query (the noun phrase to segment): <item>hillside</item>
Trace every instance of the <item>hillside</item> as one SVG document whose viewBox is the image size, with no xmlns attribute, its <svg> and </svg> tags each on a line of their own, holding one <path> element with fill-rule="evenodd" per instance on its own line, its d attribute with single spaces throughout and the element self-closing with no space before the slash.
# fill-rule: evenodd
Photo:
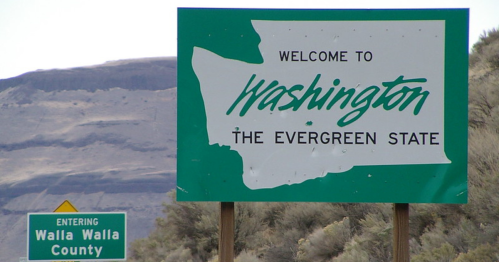
<svg viewBox="0 0 499 262">
<path fill-rule="evenodd" d="M 145 237 L 153 227 L 155 218 L 161 214 L 161 203 L 167 200 L 165 193 L 176 186 L 176 58 L 155 58 L 117 61 L 96 66 L 31 72 L 14 78 L 0 80 L 0 120 L 2 124 L 0 142 L 0 227 L 4 231 L 0 235 L 0 261 L 15 261 L 26 256 L 26 213 L 31 212 L 51 212 L 67 198 L 81 211 L 87 212 L 108 211 L 126 211 L 128 215 L 129 230 L 128 237 L 129 242 L 139 237 Z"/>
<path fill-rule="evenodd" d="M 93 92 L 97 90 L 107 90 L 114 87 L 118 87 L 128 90 L 164 90 L 169 88 L 176 87 L 176 58 L 145 58 L 141 59 L 136 59 L 111 61 L 101 65 L 65 69 L 41 70 L 26 73 L 17 77 L 6 79 L 0 81 L 0 92 L 11 87 L 22 86 L 47 92 L 67 90 L 84 90 Z"/>
</svg>

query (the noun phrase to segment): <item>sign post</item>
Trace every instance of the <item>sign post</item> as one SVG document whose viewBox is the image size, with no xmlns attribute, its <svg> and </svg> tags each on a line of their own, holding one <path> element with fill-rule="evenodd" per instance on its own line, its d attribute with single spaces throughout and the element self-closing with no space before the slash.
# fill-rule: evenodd
<svg viewBox="0 0 499 262">
<path fill-rule="evenodd" d="M 28 213 L 27 239 L 28 261 L 67 261 L 71 260 L 86 261 L 103 261 L 126 260 L 126 213 Z"/>
<path fill-rule="evenodd" d="M 410 262 L 409 237 L 409 204 L 399 204 L 395 203 L 397 204 L 393 204 L 393 252 L 393 262 Z"/>
<path fill-rule="evenodd" d="M 233 262 L 234 260 L 234 225 L 234 202 L 220 202 L 219 237 L 219 262 Z"/>
</svg>

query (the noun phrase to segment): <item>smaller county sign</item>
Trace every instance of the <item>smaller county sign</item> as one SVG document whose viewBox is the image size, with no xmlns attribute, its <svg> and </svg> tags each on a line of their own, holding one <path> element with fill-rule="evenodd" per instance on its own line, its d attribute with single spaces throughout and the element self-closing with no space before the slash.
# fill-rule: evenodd
<svg viewBox="0 0 499 262">
<path fill-rule="evenodd" d="M 84 261 L 109 261 L 126 260 L 126 213 L 120 212 L 115 213 L 28 213 L 27 245 L 28 261 L 52 261 L 56 260 L 63 261 L 73 260 Z"/>
</svg>

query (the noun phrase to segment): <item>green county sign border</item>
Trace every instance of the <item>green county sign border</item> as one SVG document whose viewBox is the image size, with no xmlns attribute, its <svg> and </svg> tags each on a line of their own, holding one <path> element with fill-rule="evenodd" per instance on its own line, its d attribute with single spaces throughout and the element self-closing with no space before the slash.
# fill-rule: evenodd
<svg viewBox="0 0 499 262">
<path fill-rule="evenodd" d="M 276 201 L 430 203 L 467 203 L 467 147 L 468 9 L 369 10 L 212 9 L 178 8 L 178 155 L 177 200 L 182 201 Z"/>
<path fill-rule="evenodd" d="M 126 261 L 126 213 L 122 212 L 90 213 L 77 212 L 79 213 L 70 212 L 72 213 L 28 213 L 27 237 L 28 261 Z"/>
</svg>

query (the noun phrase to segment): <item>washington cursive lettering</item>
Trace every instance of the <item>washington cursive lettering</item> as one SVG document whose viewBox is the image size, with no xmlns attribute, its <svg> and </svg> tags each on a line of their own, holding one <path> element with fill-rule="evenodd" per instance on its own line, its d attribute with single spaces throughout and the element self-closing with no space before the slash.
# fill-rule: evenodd
<svg viewBox="0 0 499 262">
<path fill-rule="evenodd" d="M 244 116 L 252 107 L 255 103 L 258 110 L 262 110 L 268 107 L 270 111 L 278 110 L 282 111 L 291 109 L 295 111 L 299 110 L 304 104 L 308 110 L 316 108 L 318 110 L 330 110 L 338 103 L 339 109 L 344 110 L 352 109 L 339 119 L 337 123 L 340 127 L 346 126 L 358 120 L 370 107 L 375 108 L 382 106 L 382 108 L 388 111 L 398 107 L 398 111 L 404 111 L 411 103 L 415 103 L 413 113 L 415 115 L 419 114 L 430 92 L 422 89 L 422 86 L 412 87 L 407 87 L 408 84 L 424 83 L 428 80 L 425 78 L 406 79 L 401 75 L 393 81 L 386 82 L 382 82 L 382 87 L 387 88 L 383 91 L 377 85 L 372 85 L 358 92 L 358 88 L 351 88 L 347 89 L 344 87 L 339 88 L 340 79 L 333 80 L 333 86 L 325 90 L 317 85 L 321 77 L 321 74 L 317 74 L 307 89 L 301 84 L 296 84 L 288 88 L 288 87 L 279 84 L 278 80 L 273 80 L 264 87 L 266 80 L 262 79 L 255 83 L 256 74 L 253 74 L 240 94 L 227 111 L 226 114 L 230 115 L 241 102 L 242 106 L 239 112 L 239 116 Z M 338 87 L 336 94 L 333 94 Z M 283 99 L 286 94 L 288 96 Z"/>
</svg>

